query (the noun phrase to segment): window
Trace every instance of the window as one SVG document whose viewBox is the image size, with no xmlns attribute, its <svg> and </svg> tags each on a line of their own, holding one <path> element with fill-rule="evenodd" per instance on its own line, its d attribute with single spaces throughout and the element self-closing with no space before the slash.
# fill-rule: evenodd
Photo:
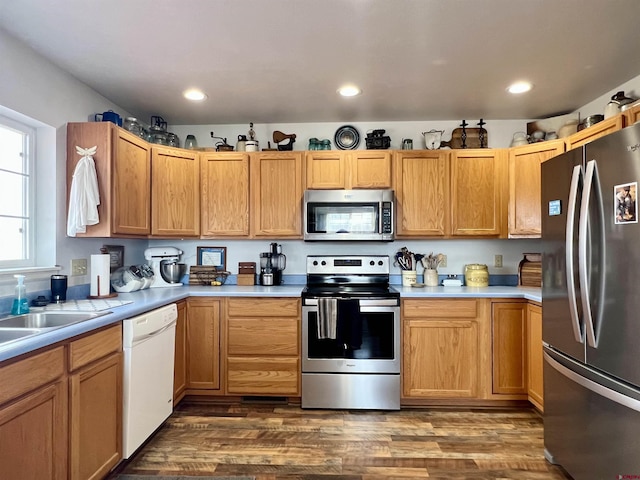
<svg viewBox="0 0 640 480">
<path fill-rule="evenodd" d="M 36 135 L 35 130 L 29 126 L 0 115 L 0 236 L 2 247 L 0 251 L 0 268 L 27 267 L 35 265 L 33 242 L 35 237 L 34 224 L 34 179 L 33 172 Z"/>
</svg>

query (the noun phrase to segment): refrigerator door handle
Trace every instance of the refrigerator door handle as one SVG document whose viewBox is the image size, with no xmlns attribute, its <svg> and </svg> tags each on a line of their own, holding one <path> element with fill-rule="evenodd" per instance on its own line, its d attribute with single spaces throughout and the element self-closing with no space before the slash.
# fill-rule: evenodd
<svg viewBox="0 0 640 480">
<path fill-rule="evenodd" d="M 588 257 L 589 213 L 591 193 L 593 189 L 598 197 L 597 207 L 602 218 L 603 213 L 601 206 L 601 193 L 596 161 L 591 159 L 586 165 L 584 188 L 581 205 L 579 224 L 578 242 L 579 254 L 578 252 L 579 266 L 580 292 L 588 345 L 594 348 L 598 346 L 598 337 L 595 332 L 592 306 L 590 300 Z M 599 258 L 601 266 L 598 271 L 602 277 L 604 264 L 604 233 L 603 229 L 604 219 L 600 218 L 600 231 L 592 231 L 593 238 L 598 239 L 601 250 Z M 598 282 L 598 305 L 603 306 L 604 284 L 604 278 L 600 278 Z M 599 312 L 599 325 L 601 325 L 601 312 Z"/>
<path fill-rule="evenodd" d="M 544 352 L 544 359 L 547 364 L 559 373 L 577 384 L 597 394 L 623 406 L 634 410 L 640 412 L 640 401 L 625 395 L 621 393 L 606 387 L 580 375 L 569 368 L 563 365 L 554 359 L 546 352 Z"/>
<path fill-rule="evenodd" d="M 569 194 L 569 203 L 567 209 L 565 248 L 565 261 L 570 317 L 575 340 L 580 343 L 584 343 L 584 334 L 580 327 L 580 321 L 578 311 L 574 269 L 574 250 L 573 246 L 575 218 L 579 185 L 582 174 L 582 165 L 576 165 L 573 170 Z"/>
</svg>

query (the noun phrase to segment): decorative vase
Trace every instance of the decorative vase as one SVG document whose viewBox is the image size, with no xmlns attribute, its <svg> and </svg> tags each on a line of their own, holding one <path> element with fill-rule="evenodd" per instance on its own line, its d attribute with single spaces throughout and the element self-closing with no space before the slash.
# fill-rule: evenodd
<svg viewBox="0 0 640 480">
<path fill-rule="evenodd" d="M 401 274 L 402 276 L 402 285 L 405 286 L 411 286 L 416 283 L 417 279 L 417 272 L 414 270 L 402 270 Z"/>
<path fill-rule="evenodd" d="M 426 286 L 438 286 L 439 284 L 438 277 L 438 273 L 436 269 L 425 269 L 424 272 L 424 282 Z"/>
</svg>

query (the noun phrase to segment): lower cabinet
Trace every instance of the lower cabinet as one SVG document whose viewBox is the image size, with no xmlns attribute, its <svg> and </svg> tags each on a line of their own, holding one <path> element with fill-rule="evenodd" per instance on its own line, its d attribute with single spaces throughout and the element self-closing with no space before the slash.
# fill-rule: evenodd
<svg viewBox="0 0 640 480">
<path fill-rule="evenodd" d="M 65 375 L 64 347 L 58 347 L 0 368 L 0 459 L 0 477 L 10 479 L 43 479 L 64 480 L 68 478 L 68 434 L 67 379 Z"/>
<path fill-rule="evenodd" d="M 209 297 L 190 297 L 187 302 L 186 342 L 187 348 L 187 393 L 212 394 L 221 390 L 220 371 L 220 300 Z"/>
<path fill-rule="evenodd" d="M 175 352 L 174 353 L 174 388 L 173 401 L 174 407 L 184 397 L 187 384 L 187 333 L 186 329 L 187 325 L 187 306 L 185 300 L 177 302 L 177 307 L 178 315 L 176 325 Z"/>
<path fill-rule="evenodd" d="M 527 342 L 528 390 L 528 398 L 530 402 L 542 411 L 544 406 L 543 395 L 543 365 L 542 328 L 542 306 L 535 304 L 529 304 L 527 311 Z"/>
<path fill-rule="evenodd" d="M 227 298 L 226 319 L 226 391 L 228 395 L 300 396 L 300 298 Z"/>
<path fill-rule="evenodd" d="M 71 480 L 89 479 L 102 479 L 118 463 L 122 456 L 122 404 L 123 398 L 122 387 L 123 373 L 122 332 L 121 324 L 69 343 L 70 397 L 69 401 L 70 413 L 70 476 Z"/>
<path fill-rule="evenodd" d="M 403 303 L 403 367 L 402 372 L 403 398 L 483 398 L 485 389 L 485 353 L 488 349 L 487 343 L 490 301 L 483 299 L 405 299 Z"/>
<path fill-rule="evenodd" d="M 527 302 L 494 302 L 492 304 L 492 394 L 501 394 L 526 395 L 527 391 L 526 364 L 526 326 Z"/>
</svg>

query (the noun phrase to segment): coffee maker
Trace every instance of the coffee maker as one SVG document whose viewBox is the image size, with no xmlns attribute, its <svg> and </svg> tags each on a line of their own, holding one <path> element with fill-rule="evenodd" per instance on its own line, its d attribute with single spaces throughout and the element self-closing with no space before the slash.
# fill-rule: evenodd
<svg viewBox="0 0 640 480">
<path fill-rule="evenodd" d="M 286 266 L 286 256 L 282 252 L 282 246 L 276 243 L 270 243 L 270 252 L 264 252 L 260 253 L 260 284 L 265 286 L 282 284 L 282 273 Z"/>
</svg>

